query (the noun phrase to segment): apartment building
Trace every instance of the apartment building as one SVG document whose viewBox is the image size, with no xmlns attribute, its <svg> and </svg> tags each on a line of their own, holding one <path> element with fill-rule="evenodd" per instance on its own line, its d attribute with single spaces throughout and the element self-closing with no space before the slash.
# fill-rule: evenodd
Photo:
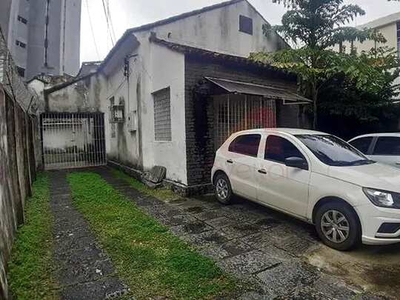
<svg viewBox="0 0 400 300">
<path fill-rule="evenodd" d="M 371 40 L 367 40 L 361 43 L 357 41 L 350 43 L 349 42 L 343 43 L 343 47 L 342 50 L 349 54 L 352 50 L 359 53 L 363 51 L 368 51 L 376 47 L 383 46 L 387 46 L 391 48 L 397 49 L 400 55 L 400 12 L 395 13 L 372 21 L 356 27 L 362 29 L 376 29 L 384 36 L 387 41 L 384 45 Z M 339 45 L 335 46 L 335 50 L 339 51 Z"/>
<path fill-rule="evenodd" d="M 22 0 L 0 0 L 0 25 L 21 76 L 28 80 L 39 74 L 52 75 L 76 75 L 79 70 L 80 64 L 79 58 L 80 48 L 80 36 L 81 0 L 38 0 L 34 1 Z"/>
</svg>

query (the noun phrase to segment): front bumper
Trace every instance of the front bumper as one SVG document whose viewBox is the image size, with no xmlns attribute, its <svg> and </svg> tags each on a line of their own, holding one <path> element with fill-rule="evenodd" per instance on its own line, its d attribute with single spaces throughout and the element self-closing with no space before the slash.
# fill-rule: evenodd
<svg viewBox="0 0 400 300">
<path fill-rule="evenodd" d="M 369 245 L 385 245 L 389 244 L 400 243 L 400 229 L 393 233 L 382 233 L 378 232 L 381 227 L 383 223 L 400 223 L 400 210 L 398 209 L 381 208 L 376 206 L 371 203 L 367 203 L 356 207 L 355 208 L 359 216 L 362 228 L 362 243 Z"/>
</svg>

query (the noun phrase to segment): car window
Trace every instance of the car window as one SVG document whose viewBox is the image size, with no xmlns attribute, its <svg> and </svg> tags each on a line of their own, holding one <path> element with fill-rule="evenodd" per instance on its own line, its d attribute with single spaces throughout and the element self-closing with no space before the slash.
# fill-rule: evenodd
<svg viewBox="0 0 400 300">
<path fill-rule="evenodd" d="M 400 138 L 398 137 L 379 137 L 376 143 L 373 155 L 400 155 Z"/>
<path fill-rule="evenodd" d="M 311 152 L 322 162 L 328 165 L 333 166 L 355 166 L 369 164 L 375 163 L 370 160 L 363 154 L 355 148 L 349 144 L 335 136 L 329 135 L 309 134 L 311 135 L 296 135 L 297 138 L 310 149 Z"/>
<path fill-rule="evenodd" d="M 237 137 L 230 145 L 228 151 L 254 157 L 257 157 L 261 138 L 261 135 L 255 134 L 252 134 L 248 135 L 242 135 Z"/>
<path fill-rule="evenodd" d="M 368 151 L 370 146 L 373 139 L 373 137 L 362 137 L 364 138 L 359 138 L 354 140 L 349 143 L 356 148 L 364 154 L 367 154 Z"/>
<path fill-rule="evenodd" d="M 298 149 L 298 148 L 289 141 L 284 138 L 275 135 L 271 135 L 267 138 L 264 158 L 267 160 L 270 160 L 282 163 L 285 163 L 285 160 L 290 157 L 299 157 L 305 159 L 301 152 Z"/>
</svg>

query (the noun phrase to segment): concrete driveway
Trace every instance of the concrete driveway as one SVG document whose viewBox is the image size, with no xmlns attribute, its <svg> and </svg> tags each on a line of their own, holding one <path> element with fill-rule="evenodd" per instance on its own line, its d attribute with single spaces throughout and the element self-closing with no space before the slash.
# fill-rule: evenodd
<svg viewBox="0 0 400 300">
<path fill-rule="evenodd" d="M 284 274 L 282 278 L 278 277 L 286 290 L 293 271 L 297 273 L 298 267 L 305 268 L 310 267 L 310 274 L 300 272 L 300 276 L 307 280 L 312 273 L 319 279 L 307 287 L 314 286 L 311 293 L 313 297 L 320 298 L 330 297 L 336 299 L 347 299 L 361 297 L 365 299 L 383 299 L 387 298 L 400 299 L 400 244 L 385 246 L 369 246 L 363 245 L 358 249 L 348 252 L 339 252 L 324 245 L 319 239 L 313 226 L 286 215 L 241 198 L 236 198 L 233 205 L 227 206 L 219 206 L 212 195 L 196 199 L 202 204 L 209 203 L 205 208 L 206 214 L 194 214 L 205 218 L 205 223 L 215 227 L 220 227 L 221 233 L 253 247 L 261 251 L 270 257 L 274 257 L 281 261 L 274 272 L 268 269 L 264 272 L 257 274 L 258 279 L 267 284 L 277 275 Z M 222 212 L 223 216 L 217 218 L 211 213 L 207 213 L 210 207 L 219 207 L 210 211 L 217 215 Z M 187 210 L 198 213 L 199 209 L 193 208 L 194 203 L 190 203 Z M 202 251 L 207 254 L 207 247 Z M 223 256 L 221 251 L 218 255 Z M 329 288 L 325 286 L 328 282 Z"/>
<path fill-rule="evenodd" d="M 295 219 L 243 199 L 237 199 L 232 205 L 224 206 L 218 203 L 213 196 L 185 199 L 172 203 L 165 203 L 154 198 L 140 193 L 129 186 L 123 180 L 115 178 L 108 169 L 102 169 L 99 173 L 110 184 L 148 213 L 170 228 L 172 232 L 195 247 L 202 253 L 214 259 L 221 268 L 242 279 L 244 291 L 237 299 L 355 299 L 397 299 L 400 294 L 400 246 L 370 247 L 364 246 L 352 252 L 339 252 L 326 247 L 320 242 L 313 227 Z"/>
</svg>

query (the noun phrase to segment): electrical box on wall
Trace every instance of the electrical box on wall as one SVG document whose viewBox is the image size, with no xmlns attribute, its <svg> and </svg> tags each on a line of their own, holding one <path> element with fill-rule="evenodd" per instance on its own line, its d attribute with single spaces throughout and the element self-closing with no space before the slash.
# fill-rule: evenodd
<svg viewBox="0 0 400 300">
<path fill-rule="evenodd" d="M 133 132 L 137 131 L 137 112 L 136 110 L 128 113 L 128 119 L 127 117 L 128 127 L 128 131 Z"/>
<path fill-rule="evenodd" d="M 124 109 L 125 111 L 124 105 L 112 105 L 110 108 L 110 123 L 124 123 L 125 119 L 125 114 Z"/>
</svg>

